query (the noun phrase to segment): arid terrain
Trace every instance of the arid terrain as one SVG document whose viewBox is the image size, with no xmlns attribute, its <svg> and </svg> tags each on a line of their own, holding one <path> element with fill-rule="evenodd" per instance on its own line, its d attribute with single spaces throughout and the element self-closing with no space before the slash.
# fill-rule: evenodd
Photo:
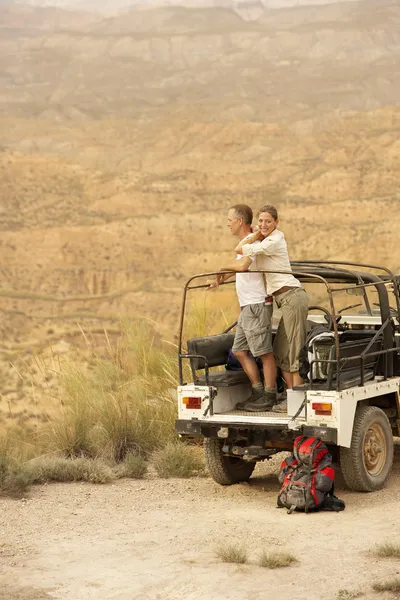
<svg viewBox="0 0 400 600">
<path fill-rule="evenodd" d="M 378 558 L 372 554 L 378 544 L 397 541 L 400 518 L 398 509 L 399 455 L 397 445 L 395 466 L 388 488 L 372 494 L 348 493 L 338 482 L 337 495 L 346 501 L 346 511 L 339 513 L 291 514 L 276 509 L 278 455 L 267 465 L 260 465 L 249 483 L 223 488 L 207 478 L 188 480 L 163 480 L 150 478 L 139 481 L 124 480 L 113 486 L 92 486 L 83 484 L 36 486 L 26 500 L 1 500 L 0 600 L 207 600 L 259 600 L 282 597 L 300 600 L 322 596 L 327 600 L 343 600 L 358 597 L 364 600 L 392 600 L 399 597 L 388 592 L 377 594 L 371 590 L 372 583 L 388 581 L 400 573 L 399 559 Z M 263 549 L 270 551 L 289 551 L 298 559 L 298 563 L 285 569 L 268 570 L 256 564 Z M 233 543 L 246 545 L 250 562 L 244 565 L 224 564 L 214 555 L 219 547 Z"/>
<path fill-rule="evenodd" d="M 233 203 L 246 202 L 255 210 L 266 202 L 277 204 L 292 259 L 335 259 L 379 263 L 399 272 L 400 182 L 400 6 L 397 0 L 328 2 L 324 0 L 199 0 L 156 2 L 73 0 L 0 0 L 0 431 L 10 421 L 30 433 L 25 421 L 39 423 L 49 409 L 43 398 L 56 399 L 58 361 L 71 356 L 89 340 L 100 346 L 119 334 L 124 319 L 149 320 L 158 336 L 172 343 L 176 340 L 182 287 L 191 274 L 215 270 L 232 255 L 233 241 L 226 227 L 226 211 Z M 125 480 L 106 486 L 75 484 L 34 486 L 25 500 L 0 499 L 0 600 L 206 600 L 257 600 L 275 598 L 343 600 L 355 597 L 387 599 L 395 596 L 371 593 L 371 585 L 400 572 L 399 561 L 378 559 L 370 553 L 376 543 L 398 540 L 399 445 L 393 474 L 387 488 L 368 496 L 347 492 L 339 479 L 337 493 L 347 504 L 341 514 L 291 515 L 276 510 L 278 458 L 259 468 L 249 484 L 220 488 L 209 478 L 163 480 L 149 474 L 143 481 Z M 291 550 L 300 562 L 286 570 L 268 571 L 255 564 L 262 549 Z M 251 563 L 243 566 L 221 564 L 214 555 L 218 545 L 236 540 L 247 544 Z M 235 314 L 237 304 L 218 291 L 206 297 L 228 315 Z M 200 304 L 206 303 L 204 291 L 199 291 Z"/>
<path fill-rule="evenodd" d="M 400 168 L 400 120 L 399 95 L 400 9 L 397 1 L 351 2 L 273 9 L 259 2 L 259 12 L 247 21 L 235 11 L 239 3 L 204 8 L 140 6 L 112 16 L 76 10 L 91 6 L 72 2 L 64 8 L 7 2 L 0 4 L 0 189 L 1 265 L 0 308 L 2 404 L 16 408 L 29 388 L 10 365 L 22 357 L 27 359 L 51 345 L 56 355 L 81 344 L 82 332 L 117 332 L 121 317 L 148 317 L 162 328 L 163 336 L 172 340 L 176 334 L 182 285 L 191 274 L 216 269 L 230 254 L 233 243 L 225 226 L 226 211 L 234 202 L 247 201 L 255 210 L 265 201 L 277 203 L 293 259 L 313 258 L 364 260 L 400 269 L 397 241 Z"/>
</svg>

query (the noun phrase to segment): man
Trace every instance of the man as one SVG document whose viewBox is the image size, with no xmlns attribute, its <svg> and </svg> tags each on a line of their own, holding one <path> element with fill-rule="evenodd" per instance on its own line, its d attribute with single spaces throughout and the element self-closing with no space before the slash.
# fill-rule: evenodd
<svg viewBox="0 0 400 600">
<path fill-rule="evenodd" d="M 258 270 L 256 258 L 238 256 L 234 262 L 221 266 L 220 271 L 236 271 L 236 289 L 241 311 L 238 321 L 232 352 L 236 356 L 252 385 L 252 391 L 248 399 L 237 404 L 236 409 L 255 412 L 267 410 L 276 403 L 276 367 L 272 345 L 271 318 L 271 305 L 266 304 L 266 293 L 263 273 L 252 273 L 251 270 Z M 228 226 L 232 234 L 242 242 L 252 233 L 251 226 L 253 215 L 251 208 L 243 203 L 232 206 L 228 213 Z M 218 275 L 216 281 L 209 286 L 215 287 L 233 275 L 230 273 Z M 257 365 L 250 352 L 255 358 L 259 357 L 262 363 L 265 389 L 262 383 Z"/>
</svg>

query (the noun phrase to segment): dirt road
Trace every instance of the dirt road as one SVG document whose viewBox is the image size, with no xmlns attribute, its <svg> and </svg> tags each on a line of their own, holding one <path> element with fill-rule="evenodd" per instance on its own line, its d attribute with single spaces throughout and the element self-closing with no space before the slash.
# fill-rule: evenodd
<svg viewBox="0 0 400 600">
<path fill-rule="evenodd" d="M 375 558 L 369 552 L 377 542 L 398 541 L 400 514 L 398 501 L 400 488 L 400 446 L 397 446 L 394 472 L 386 489 L 372 494 L 358 494 L 345 491 L 339 476 L 337 494 L 347 502 L 343 513 L 293 514 L 275 508 L 278 487 L 276 476 L 280 456 L 267 465 L 260 465 L 249 483 L 226 488 L 220 487 L 209 478 L 189 480 L 162 480 L 151 477 L 142 481 L 126 480 L 107 486 L 93 486 L 86 484 L 59 484 L 34 487 L 27 500 L 1 499 L 0 592 L 0 600 L 206 600 L 263 600 L 267 598 L 286 598 L 296 600 L 337 599 L 339 590 L 364 590 L 363 598 L 394 598 L 390 595 L 371 593 L 371 584 L 400 573 L 400 560 Z M 261 549 L 289 550 L 300 560 L 297 566 L 272 571 L 256 566 Z M 249 564 L 242 566 L 221 563 L 214 557 L 217 545 L 236 541 L 245 543 L 249 550 Z"/>
</svg>

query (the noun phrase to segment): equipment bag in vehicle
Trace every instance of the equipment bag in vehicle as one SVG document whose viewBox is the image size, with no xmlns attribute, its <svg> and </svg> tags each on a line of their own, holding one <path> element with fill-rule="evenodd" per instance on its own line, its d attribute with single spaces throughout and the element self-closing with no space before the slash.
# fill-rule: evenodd
<svg viewBox="0 0 400 600">
<path fill-rule="evenodd" d="M 289 514 L 296 510 L 306 512 L 320 510 L 328 510 L 339 511 L 344 510 L 345 506 L 344 502 L 334 496 L 334 479 L 335 473 L 332 465 L 332 458 L 326 447 L 319 438 L 297 436 L 294 442 L 293 454 L 282 462 L 279 475 L 279 480 L 282 485 L 277 501 L 278 507 L 286 507 Z"/>
</svg>

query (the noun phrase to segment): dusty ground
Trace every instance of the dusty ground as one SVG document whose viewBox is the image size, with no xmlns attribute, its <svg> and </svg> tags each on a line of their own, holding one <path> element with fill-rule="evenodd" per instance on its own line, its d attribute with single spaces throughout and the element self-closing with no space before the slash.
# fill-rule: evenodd
<svg viewBox="0 0 400 600">
<path fill-rule="evenodd" d="M 104 487 L 78 484 L 35 487 L 27 500 L 1 499 L 0 600 L 88 600 L 194 600 L 210 598 L 217 600 L 262 600 L 268 596 L 300 600 L 321 597 L 334 600 L 341 589 L 364 591 L 364 598 L 386 598 L 371 592 L 371 583 L 400 573 L 400 561 L 376 559 L 367 552 L 378 542 L 397 541 L 400 522 L 398 499 L 400 480 L 400 446 L 397 446 L 395 468 L 387 489 L 367 495 L 345 492 L 339 476 L 337 494 L 346 500 L 346 510 L 338 514 L 289 515 L 275 508 L 277 490 L 276 469 L 279 459 L 259 469 L 249 483 L 223 489 L 208 478 L 192 480 L 162 480 L 151 478 L 141 481 L 128 480 Z M 299 558 L 299 565 L 283 570 L 269 571 L 256 565 L 257 556 L 263 548 L 291 551 Z M 245 542 L 250 552 L 250 564 L 243 566 L 219 563 L 215 557 L 215 549 L 221 542 Z"/>
</svg>

